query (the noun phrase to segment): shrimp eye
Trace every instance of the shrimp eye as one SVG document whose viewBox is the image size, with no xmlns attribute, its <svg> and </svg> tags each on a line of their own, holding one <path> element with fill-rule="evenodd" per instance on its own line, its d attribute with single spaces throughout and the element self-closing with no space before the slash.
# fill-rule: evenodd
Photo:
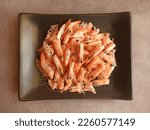
<svg viewBox="0 0 150 130">
<path fill-rule="evenodd" d="M 88 59 L 90 60 L 92 57 L 93 56 L 89 56 Z"/>
<path fill-rule="evenodd" d="M 52 56 L 55 54 L 52 52 L 49 54 Z"/>
<path fill-rule="evenodd" d="M 71 33 L 71 29 L 70 31 L 68 28 L 67 33 Z"/>
<path fill-rule="evenodd" d="M 48 33 L 51 33 L 51 30 L 48 30 Z"/>
</svg>

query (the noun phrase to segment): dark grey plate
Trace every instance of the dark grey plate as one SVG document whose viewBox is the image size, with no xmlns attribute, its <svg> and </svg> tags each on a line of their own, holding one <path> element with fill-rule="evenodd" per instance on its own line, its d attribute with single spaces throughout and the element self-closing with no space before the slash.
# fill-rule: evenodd
<svg viewBox="0 0 150 130">
<path fill-rule="evenodd" d="M 131 14 L 128 12 L 122 12 L 120 13 L 98 14 L 43 14 L 21 13 L 19 15 L 19 33 L 20 55 L 19 78 L 19 100 L 28 100 L 51 99 L 107 99 L 117 99 L 132 100 L 132 90 L 131 67 Z M 112 38 L 115 38 L 116 50 L 117 48 L 116 55 L 117 67 L 114 71 L 111 76 L 111 81 L 109 85 L 96 88 L 97 95 L 89 93 L 84 94 L 68 93 L 69 92 L 63 93 L 59 93 L 56 91 L 51 91 L 45 83 L 45 82 L 38 70 L 36 66 L 35 61 L 37 54 L 36 50 L 40 47 L 50 25 L 59 23 L 61 24 L 68 19 L 77 20 L 82 20 L 87 22 L 91 21 L 98 28 L 100 28 L 101 32 L 110 32 Z"/>
</svg>

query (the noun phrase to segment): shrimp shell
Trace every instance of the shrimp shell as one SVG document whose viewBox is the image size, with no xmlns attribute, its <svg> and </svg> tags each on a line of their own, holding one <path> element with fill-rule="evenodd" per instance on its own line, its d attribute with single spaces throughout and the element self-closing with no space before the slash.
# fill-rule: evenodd
<svg viewBox="0 0 150 130">
<path fill-rule="evenodd" d="M 77 84 L 77 85 L 70 87 L 70 92 L 72 92 L 83 93 L 84 92 L 82 88 L 83 86 L 81 84 Z"/>
<path fill-rule="evenodd" d="M 54 49 L 51 47 L 44 41 L 43 44 L 43 49 L 45 53 L 47 58 L 48 58 L 54 55 Z"/>
<path fill-rule="evenodd" d="M 77 79 L 75 78 L 74 69 L 74 62 L 70 63 L 70 64 L 68 76 L 68 78 L 74 80 L 72 79 Z"/>
<path fill-rule="evenodd" d="M 79 51 L 80 49 L 79 54 L 79 62 L 83 62 L 84 50 L 84 44 L 79 44 Z"/>
<path fill-rule="evenodd" d="M 116 46 L 112 41 L 111 43 L 106 46 L 104 51 L 107 53 L 108 52 L 114 49 Z"/>
<path fill-rule="evenodd" d="M 84 34 L 88 31 L 85 29 L 82 29 L 78 30 L 74 33 L 72 37 L 76 38 L 80 37 L 84 37 Z"/>
<path fill-rule="evenodd" d="M 88 32 L 89 31 L 92 29 L 93 25 L 91 22 L 89 23 L 87 23 L 86 27 L 85 25 L 85 30 L 86 28 Z"/>
<path fill-rule="evenodd" d="M 95 50 L 86 57 L 85 64 L 87 65 L 90 61 L 91 63 L 91 60 L 95 57 L 100 55 L 104 47 L 105 46 L 97 46 Z"/>
<path fill-rule="evenodd" d="M 59 80 L 61 76 L 61 75 L 57 69 L 55 69 L 54 80 L 55 82 L 59 82 Z"/>
<path fill-rule="evenodd" d="M 45 58 L 46 58 L 44 52 L 42 52 L 41 55 L 40 65 L 43 71 L 43 73 L 46 73 L 43 75 L 47 75 L 49 77 L 47 78 L 53 79 L 54 73 L 54 67 L 49 66 L 48 63 Z"/>
<path fill-rule="evenodd" d="M 40 61 L 36 59 L 36 64 L 38 68 L 43 76 L 48 77 L 48 75 L 46 74 L 41 66 Z"/>
<path fill-rule="evenodd" d="M 53 90 L 58 89 L 58 87 L 57 83 L 52 80 L 48 79 L 48 83 L 49 87 Z"/>
<path fill-rule="evenodd" d="M 85 86 L 84 91 L 88 91 L 94 94 L 96 94 L 96 92 L 93 86 L 92 82 L 88 82 Z"/>
<path fill-rule="evenodd" d="M 65 78 L 61 77 L 58 83 L 58 86 L 59 90 L 63 90 L 64 88 L 64 79 Z"/>
<path fill-rule="evenodd" d="M 106 66 L 106 67 L 103 71 L 98 77 L 98 79 L 108 79 L 110 76 L 115 67 L 113 66 Z"/>
<path fill-rule="evenodd" d="M 102 73 L 102 72 L 105 68 L 105 66 L 103 65 L 99 65 L 98 67 L 89 74 L 89 76 L 88 76 L 90 81 L 94 79 Z"/>
<path fill-rule="evenodd" d="M 53 59 L 55 64 L 58 70 L 63 74 L 64 74 L 64 71 L 63 66 L 59 59 L 55 54 L 53 57 Z"/>
<path fill-rule="evenodd" d="M 79 72 L 77 78 L 79 82 L 83 81 L 84 77 L 86 73 L 86 72 L 85 68 L 82 67 Z"/>
<path fill-rule="evenodd" d="M 63 90 L 63 91 L 67 91 L 71 86 L 72 84 L 72 80 L 71 79 L 67 79 L 66 82 L 66 84 Z"/>
<path fill-rule="evenodd" d="M 65 51 L 64 58 L 65 58 L 64 65 L 67 66 L 68 65 L 71 53 L 71 52 L 69 48 L 68 47 Z"/>
<path fill-rule="evenodd" d="M 112 65 L 116 64 L 114 62 L 114 59 L 112 57 L 105 53 L 104 54 L 103 52 L 102 57 L 108 64 Z"/>
<path fill-rule="evenodd" d="M 63 52 L 61 46 L 61 41 L 59 40 L 54 40 L 53 43 L 53 45 L 56 55 L 61 58 L 63 56 Z"/>
<path fill-rule="evenodd" d="M 71 37 L 71 33 L 70 35 L 71 32 L 69 31 L 68 30 L 64 36 L 63 40 L 63 44 L 67 44 L 69 41 Z"/>
<path fill-rule="evenodd" d="M 63 24 L 58 32 L 57 36 L 57 40 L 58 38 L 60 40 L 65 30 L 66 26 L 67 25 Z"/>
<path fill-rule="evenodd" d="M 98 79 L 100 80 L 95 80 L 93 81 L 93 85 L 96 87 L 104 85 L 108 85 L 110 81 L 109 79 Z"/>
<path fill-rule="evenodd" d="M 97 56 L 93 58 L 91 62 L 89 62 L 89 63 L 86 67 L 87 70 L 89 71 L 93 69 L 99 65 L 99 64 L 104 63 L 98 56 Z"/>
<path fill-rule="evenodd" d="M 78 72 L 81 68 L 82 67 L 82 63 L 80 63 L 76 62 L 74 66 L 74 72 L 77 73 L 78 73 Z"/>
</svg>

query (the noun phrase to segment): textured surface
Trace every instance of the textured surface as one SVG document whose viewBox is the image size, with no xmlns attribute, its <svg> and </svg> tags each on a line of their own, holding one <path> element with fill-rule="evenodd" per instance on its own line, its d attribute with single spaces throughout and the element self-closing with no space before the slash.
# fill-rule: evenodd
<svg viewBox="0 0 150 130">
<path fill-rule="evenodd" d="M 27 1 L 19 0 L 11 0 L 11 3 L 7 0 L 0 0 L 0 60 L 1 58 L 0 67 L 0 112 L 150 112 L 150 79 L 149 75 L 150 71 L 150 35 L 149 37 L 150 29 L 150 10 L 149 6 L 150 4 L 150 0 L 119 0 L 121 1 L 113 0 L 105 0 L 105 2 L 102 0 L 87 0 L 86 2 L 83 0 L 54 0 L 56 1 L 48 0 L 41 1 L 41 0 L 32 1 L 26 0 Z M 53 13 L 57 14 L 62 13 L 96 13 L 119 12 L 123 11 L 130 11 L 132 14 L 132 64 L 133 86 L 133 101 L 111 100 L 52 100 L 40 101 L 20 102 L 18 99 L 18 58 L 18 47 L 19 49 L 18 40 L 18 13 L 21 12 L 46 13 L 49 14 Z M 64 4 L 65 1 L 68 4 Z"/>
</svg>

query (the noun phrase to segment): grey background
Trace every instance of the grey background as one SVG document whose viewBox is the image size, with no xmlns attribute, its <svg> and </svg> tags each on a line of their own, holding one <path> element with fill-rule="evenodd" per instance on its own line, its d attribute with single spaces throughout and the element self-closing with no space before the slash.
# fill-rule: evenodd
<svg viewBox="0 0 150 130">
<path fill-rule="evenodd" d="M 42 0 L 33 0 L 35 1 L 27 0 L 0 0 L 0 112 L 150 112 L 150 0 L 85 0 Z M 18 41 L 18 13 L 21 12 L 44 13 L 50 14 L 71 13 L 102 13 L 119 12 L 123 11 L 130 11 L 132 14 L 132 64 L 133 86 L 133 101 L 111 100 L 54 100 L 22 102 L 18 100 L 18 58 L 19 60 L 18 51 L 19 46 Z"/>
</svg>

